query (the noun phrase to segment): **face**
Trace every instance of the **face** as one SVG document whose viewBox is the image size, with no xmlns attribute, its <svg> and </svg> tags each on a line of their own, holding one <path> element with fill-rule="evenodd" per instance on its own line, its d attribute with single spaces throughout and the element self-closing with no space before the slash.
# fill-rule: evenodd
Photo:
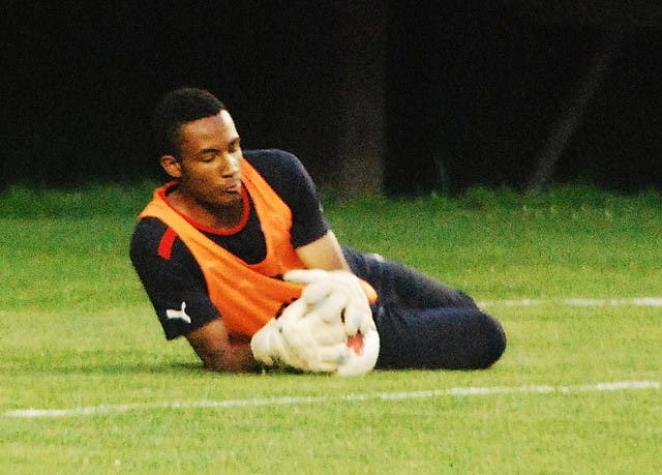
<svg viewBox="0 0 662 475">
<path fill-rule="evenodd" d="M 179 181 L 178 192 L 193 199 L 200 205 L 209 209 L 215 209 L 235 206 L 241 203 L 241 181 L 240 159 L 242 155 L 239 136 L 231 115 L 224 109 L 217 115 L 200 119 L 183 125 L 180 130 L 180 150 L 179 157 L 165 156 L 161 158 L 161 164 L 168 174 Z"/>
</svg>

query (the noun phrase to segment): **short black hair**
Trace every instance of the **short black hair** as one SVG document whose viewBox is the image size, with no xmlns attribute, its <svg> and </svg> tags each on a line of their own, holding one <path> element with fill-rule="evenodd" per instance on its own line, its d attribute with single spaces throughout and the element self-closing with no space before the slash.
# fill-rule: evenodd
<svg viewBox="0 0 662 475">
<path fill-rule="evenodd" d="M 202 89 L 187 87 L 182 87 L 166 94 L 155 108 L 152 120 L 152 125 L 156 149 L 159 156 L 168 155 L 178 156 L 180 139 L 179 135 L 180 127 L 185 124 L 199 119 L 216 115 L 221 111 L 226 109 L 225 105 L 209 91 Z"/>
</svg>

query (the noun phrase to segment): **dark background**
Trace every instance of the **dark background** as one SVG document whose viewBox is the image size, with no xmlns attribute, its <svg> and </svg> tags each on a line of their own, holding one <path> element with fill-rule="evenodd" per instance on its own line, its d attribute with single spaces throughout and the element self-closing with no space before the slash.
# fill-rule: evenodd
<svg viewBox="0 0 662 475">
<path fill-rule="evenodd" d="M 341 64 L 348 47 L 346 1 L 246 1 L 230 2 L 33 2 L 3 1 L 2 6 L 2 113 L 0 117 L 0 187 L 25 182 L 41 185 L 71 186 L 92 180 L 127 181 L 160 176 L 150 144 L 149 117 L 156 102 L 167 90 L 184 85 L 208 88 L 224 101 L 234 116 L 245 148 L 276 147 L 296 152 L 320 184 L 332 182 L 342 130 L 338 116 L 343 106 Z M 385 103 L 384 191 L 393 192 L 457 191 L 475 185 L 523 187 L 566 100 L 572 95 L 604 38 L 615 26 L 624 31 L 622 44 L 555 169 L 552 182 L 590 182 L 599 186 L 626 191 L 662 186 L 662 103 L 659 92 L 662 75 L 662 38 L 659 6 L 635 2 L 553 2 L 556 7 L 544 6 L 544 2 L 505 1 L 386 2 Z"/>
</svg>

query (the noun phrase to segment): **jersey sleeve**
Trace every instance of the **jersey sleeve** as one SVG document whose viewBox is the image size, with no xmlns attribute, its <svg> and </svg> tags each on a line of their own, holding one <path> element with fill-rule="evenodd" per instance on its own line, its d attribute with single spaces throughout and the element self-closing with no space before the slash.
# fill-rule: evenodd
<svg viewBox="0 0 662 475">
<path fill-rule="evenodd" d="M 293 246 L 297 248 L 310 243 L 324 236 L 329 231 L 329 226 L 325 218 L 316 187 L 313 180 L 301 162 L 295 155 L 281 150 L 271 149 L 245 152 L 245 156 L 288 206 L 292 212 L 293 220 L 291 232 Z"/>
<path fill-rule="evenodd" d="M 173 339 L 200 327 L 220 316 L 218 311 L 209 298 L 207 287 L 201 270 L 184 244 L 175 236 L 173 231 L 160 221 L 154 218 L 146 218 L 138 222 L 131 241 L 130 254 L 132 263 L 154 308 L 167 339 Z"/>
</svg>

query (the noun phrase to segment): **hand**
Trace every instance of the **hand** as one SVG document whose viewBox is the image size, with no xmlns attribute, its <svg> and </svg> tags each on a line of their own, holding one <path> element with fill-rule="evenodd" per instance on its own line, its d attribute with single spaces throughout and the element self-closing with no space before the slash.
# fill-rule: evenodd
<svg viewBox="0 0 662 475">
<path fill-rule="evenodd" d="M 323 293 L 320 288 L 312 289 L 306 297 L 302 296 L 296 303 L 312 296 L 316 299 L 312 309 L 303 315 L 302 320 L 309 325 L 310 334 L 315 340 L 304 344 L 304 348 L 320 351 L 329 350 L 327 364 L 336 365 L 335 374 L 342 376 L 356 376 L 364 374 L 373 369 L 379 356 L 380 340 L 371 313 L 369 317 L 369 324 L 360 325 L 359 332 L 351 328 L 353 334 L 348 336 L 346 322 L 342 321 L 343 310 L 347 309 L 351 300 L 342 286 L 335 288 L 325 297 L 317 300 L 317 292 Z M 333 345 L 333 349 L 326 347 L 315 347 L 319 343 Z M 309 284 L 304 293 L 310 288 L 319 284 Z"/>
<path fill-rule="evenodd" d="M 273 319 L 253 336 L 251 346 L 255 359 L 268 366 L 284 366 L 304 371 L 333 373 L 343 376 L 353 376 L 367 373 L 374 368 L 379 354 L 379 338 L 365 292 L 355 275 L 345 271 L 300 270 L 288 272 L 284 278 L 289 281 L 308 284 L 299 299 L 288 306 L 278 319 Z"/>
<path fill-rule="evenodd" d="M 313 306 L 308 315 L 317 317 L 327 322 L 336 322 L 340 319 L 346 335 L 345 345 L 350 351 L 340 356 L 344 359 L 337 366 L 336 374 L 343 376 L 352 376 L 364 374 L 372 370 L 379 356 L 380 341 L 368 302 L 368 298 L 358 278 L 349 272 L 341 271 L 306 270 L 289 271 L 284 277 L 287 281 L 308 284 L 304 290 L 300 299 Z"/>
<path fill-rule="evenodd" d="M 251 349 L 256 360 L 269 367 L 276 366 L 287 367 L 309 372 L 333 372 L 337 370 L 340 363 L 346 361 L 350 350 L 345 343 L 345 333 L 339 317 L 342 303 L 338 300 L 326 302 L 323 306 L 311 309 L 304 300 L 299 299 L 287 307 L 279 317 L 272 319 L 251 338 Z M 334 312 L 334 307 L 337 318 L 329 318 Z"/>
<path fill-rule="evenodd" d="M 347 344 L 350 349 L 347 360 L 338 366 L 336 373 L 340 376 L 358 376 L 369 372 L 375 367 L 379 354 L 380 344 L 379 333 L 375 330 L 371 330 L 365 334 L 359 333 L 354 337 L 349 337 Z"/>
<path fill-rule="evenodd" d="M 294 270 L 285 274 L 284 280 L 307 285 L 302 294 L 301 298 L 313 306 L 326 299 L 338 299 L 342 297 L 348 299 L 342 315 L 347 336 L 353 336 L 359 331 L 365 335 L 370 331 L 376 329 L 367 296 L 358 278 L 350 272 L 344 271 L 327 271 L 316 269 L 309 270 Z"/>
</svg>

